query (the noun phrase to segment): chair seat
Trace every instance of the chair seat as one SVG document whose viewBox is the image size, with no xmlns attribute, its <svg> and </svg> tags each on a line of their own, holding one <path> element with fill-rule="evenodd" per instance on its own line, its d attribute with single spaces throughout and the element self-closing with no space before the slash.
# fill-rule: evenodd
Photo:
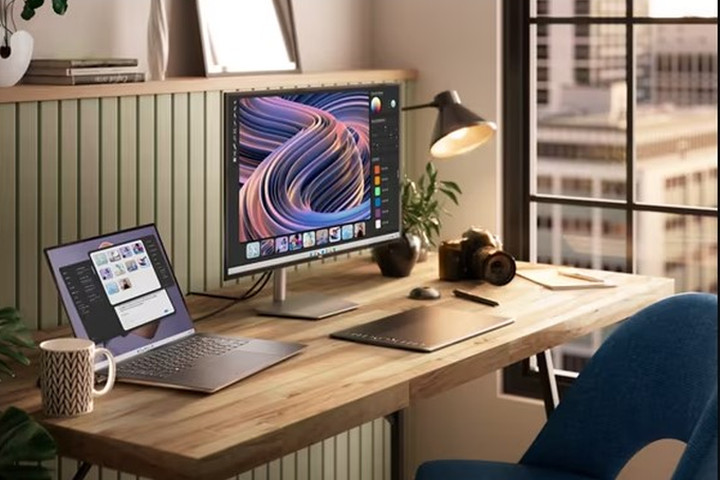
<svg viewBox="0 0 720 480">
<path fill-rule="evenodd" d="M 591 477 L 561 472 L 555 470 L 518 464 L 472 460 L 437 460 L 423 463 L 418 470 L 415 480 L 596 480 Z"/>
</svg>

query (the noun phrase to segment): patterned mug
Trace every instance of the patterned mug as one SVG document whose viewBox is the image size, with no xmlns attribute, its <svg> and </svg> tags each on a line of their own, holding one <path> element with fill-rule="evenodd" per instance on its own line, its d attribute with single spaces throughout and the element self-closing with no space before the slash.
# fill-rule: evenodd
<svg viewBox="0 0 720 480">
<path fill-rule="evenodd" d="M 42 342 L 39 346 L 41 351 L 40 362 L 40 383 L 43 412 L 48 417 L 60 417 L 77 415 L 92 412 L 94 407 L 94 398 L 108 393 L 114 385 L 115 377 L 115 361 L 110 351 L 104 348 L 98 348 L 91 340 L 76 338 L 59 338 Z M 101 390 L 95 390 L 94 383 L 95 358 L 98 353 L 106 356 L 108 360 L 107 382 Z"/>
</svg>

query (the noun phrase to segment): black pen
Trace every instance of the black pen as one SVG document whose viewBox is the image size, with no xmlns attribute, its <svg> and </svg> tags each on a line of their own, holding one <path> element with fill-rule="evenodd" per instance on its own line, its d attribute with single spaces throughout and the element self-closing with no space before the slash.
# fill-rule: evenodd
<svg viewBox="0 0 720 480">
<path fill-rule="evenodd" d="M 470 292 L 458 289 L 454 289 L 453 294 L 457 297 L 487 305 L 494 307 L 499 306 L 499 303 L 493 300 L 483 297 L 477 295 Z"/>
</svg>

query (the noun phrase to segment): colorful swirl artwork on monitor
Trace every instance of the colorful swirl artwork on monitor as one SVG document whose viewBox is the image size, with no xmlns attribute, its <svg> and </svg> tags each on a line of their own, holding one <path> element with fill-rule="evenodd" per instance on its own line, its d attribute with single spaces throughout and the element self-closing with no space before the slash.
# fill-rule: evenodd
<svg viewBox="0 0 720 480">
<path fill-rule="evenodd" d="M 239 102 L 237 116 L 239 183 L 238 202 L 240 215 L 238 227 L 239 241 L 245 242 L 337 225 L 348 224 L 369 219 L 371 214 L 371 187 L 369 121 L 369 99 L 366 91 L 343 91 L 242 98 Z"/>
</svg>

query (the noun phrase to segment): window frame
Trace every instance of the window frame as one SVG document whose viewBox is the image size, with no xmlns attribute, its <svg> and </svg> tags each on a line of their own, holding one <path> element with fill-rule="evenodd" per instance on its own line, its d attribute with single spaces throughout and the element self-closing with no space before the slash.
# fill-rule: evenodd
<svg viewBox="0 0 720 480">
<path fill-rule="evenodd" d="M 502 199 L 503 205 L 502 227 L 504 248 L 518 260 L 530 260 L 531 244 L 531 210 L 535 204 L 563 205 L 620 210 L 625 213 L 626 271 L 636 272 L 635 243 L 635 212 L 644 212 L 717 217 L 717 208 L 655 204 L 635 200 L 635 166 L 637 155 L 634 145 L 634 121 L 637 90 L 636 81 L 635 26 L 671 24 L 717 24 L 717 17 L 635 17 L 634 0 L 626 0 L 625 16 L 603 17 L 580 16 L 566 17 L 531 15 L 531 0 L 503 2 L 502 34 L 503 96 L 502 100 L 503 116 L 502 142 L 503 156 Z M 627 90 L 625 115 L 627 123 L 625 144 L 626 152 L 625 194 L 622 200 L 571 197 L 532 193 L 532 173 L 530 141 L 532 135 L 531 114 L 531 85 L 530 38 L 533 25 L 546 25 L 545 30 L 554 25 L 566 25 L 584 28 L 597 24 L 625 26 L 625 65 Z M 503 370 L 503 392 L 509 394 L 542 398 L 539 375 L 526 359 Z M 576 373 L 559 371 L 558 382 L 561 391 L 571 384 Z"/>
</svg>

